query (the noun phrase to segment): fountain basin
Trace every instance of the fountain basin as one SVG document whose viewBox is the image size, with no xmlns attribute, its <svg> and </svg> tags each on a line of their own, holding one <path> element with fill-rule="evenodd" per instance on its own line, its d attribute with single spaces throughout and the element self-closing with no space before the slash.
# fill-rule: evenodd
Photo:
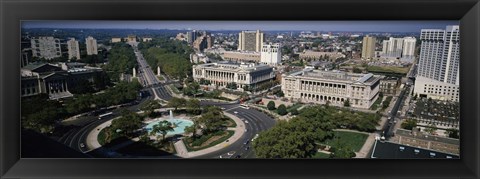
<svg viewBox="0 0 480 179">
<path fill-rule="evenodd" d="M 170 119 L 161 119 L 150 123 L 145 126 L 145 129 L 150 133 L 153 127 L 153 126 L 158 124 L 162 121 L 166 121 L 165 120 L 171 123 L 175 126 L 174 129 L 174 131 L 171 131 L 167 133 L 167 136 L 181 134 L 185 133 L 184 129 L 186 128 L 184 127 L 188 127 L 193 125 L 193 123 L 192 121 L 178 118 L 172 118 Z M 157 133 L 157 135 L 162 135 L 159 133 Z"/>
</svg>

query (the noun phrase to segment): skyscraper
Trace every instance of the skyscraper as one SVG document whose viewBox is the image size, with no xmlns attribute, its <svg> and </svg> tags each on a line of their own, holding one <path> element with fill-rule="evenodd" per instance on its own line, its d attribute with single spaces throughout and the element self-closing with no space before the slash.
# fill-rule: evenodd
<svg viewBox="0 0 480 179">
<path fill-rule="evenodd" d="M 87 54 L 88 55 L 97 55 L 98 53 L 97 47 L 98 48 L 96 39 L 94 39 L 94 38 L 90 36 L 85 39 Z"/>
<path fill-rule="evenodd" d="M 50 37 L 39 37 L 37 38 L 32 38 L 31 40 L 32 56 L 35 57 L 49 59 L 58 58 L 56 57 L 61 57 L 61 52 L 60 41 L 58 38 Z"/>
<path fill-rule="evenodd" d="M 243 51 L 251 51 L 260 52 L 263 44 L 264 38 L 264 33 L 259 30 L 255 30 L 257 31 L 243 31 L 239 33 L 239 41 L 238 50 Z"/>
<path fill-rule="evenodd" d="M 440 29 L 422 29 L 420 39 L 422 43 L 421 46 L 418 68 L 418 72 L 417 76 L 421 76 L 448 83 L 459 85 L 459 59 L 460 61 L 459 48 L 460 41 L 459 32 L 459 26 L 447 26 L 446 30 Z"/>
<path fill-rule="evenodd" d="M 68 52 L 68 59 L 70 59 L 74 58 L 78 60 L 79 58 L 80 60 L 80 57 L 79 44 L 77 40 L 74 39 L 76 38 L 71 38 L 68 42 L 67 40 Z"/>
<path fill-rule="evenodd" d="M 420 38 L 421 44 L 420 55 L 418 65 L 418 71 L 415 83 L 414 93 L 434 99 L 458 101 L 459 99 L 459 64 L 460 58 L 459 50 L 460 38 L 459 25 L 447 26 L 445 30 L 441 29 L 422 29 Z"/>
<path fill-rule="evenodd" d="M 374 57 L 375 55 L 375 46 L 376 38 L 368 35 L 363 38 L 362 47 L 362 59 L 370 59 Z"/>
</svg>

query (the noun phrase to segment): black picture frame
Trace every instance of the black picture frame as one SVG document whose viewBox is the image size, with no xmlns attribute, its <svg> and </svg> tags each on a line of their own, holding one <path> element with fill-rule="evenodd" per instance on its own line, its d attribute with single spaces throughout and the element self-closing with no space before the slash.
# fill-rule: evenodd
<svg viewBox="0 0 480 179">
<path fill-rule="evenodd" d="M 0 146 L 1 178 L 160 178 L 376 178 L 476 178 L 480 177 L 479 152 L 479 110 L 480 28 L 480 4 L 478 0 L 326 0 L 319 1 L 309 0 L 249 0 L 245 1 L 231 0 L 171 0 L 157 1 L 143 0 L 139 1 L 129 0 L 112 1 L 102 0 L 5 0 L 0 1 L 1 23 L 0 100 L 0 112 L 1 116 L 0 127 L 1 142 Z M 461 86 L 460 91 L 461 119 L 460 127 L 462 136 L 460 160 L 385 160 L 373 159 L 335 160 L 281 159 L 277 160 L 257 159 L 229 160 L 201 159 L 170 160 L 166 159 L 157 160 L 153 159 L 20 159 L 20 75 L 18 70 L 20 66 L 20 20 L 460 20 L 461 36 Z"/>
</svg>

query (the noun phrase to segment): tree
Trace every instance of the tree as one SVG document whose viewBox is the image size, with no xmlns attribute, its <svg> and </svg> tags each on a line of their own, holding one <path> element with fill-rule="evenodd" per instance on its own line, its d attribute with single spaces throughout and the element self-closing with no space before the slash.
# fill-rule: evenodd
<svg viewBox="0 0 480 179">
<path fill-rule="evenodd" d="M 196 132 L 200 127 L 199 123 L 198 122 L 198 118 L 196 117 L 192 117 L 191 119 L 193 123 L 193 125 L 187 127 L 186 126 L 184 130 L 186 133 L 190 133 L 192 134 L 192 138 L 196 138 Z"/>
<path fill-rule="evenodd" d="M 191 82 L 193 83 L 189 83 L 186 88 L 183 89 L 184 94 L 188 96 L 192 96 L 196 97 L 196 96 L 200 89 L 200 87 L 199 83 L 195 82 Z"/>
<path fill-rule="evenodd" d="M 291 119 L 290 121 L 280 121 L 273 127 L 265 131 L 260 133 L 258 138 L 253 141 L 252 145 L 256 156 L 260 158 L 308 158 L 313 156 L 316 152 L 316 143 L 314 142 L 324 140 L 327 135 L 327 132 L 321 129 L 316 128 L 316 126 L 312 125 L 304 119 L 299 117 Z"/>
<path fill-rule="evenodd" d="M 299 113 L 297 109 L 298 108 L 295 108 L 290 111 L 291 115 L 298 115 Z"/>
<path fill-rule="evenodd" d="M 356 67 L 354 67 L 352 71 L 354 72 L 352 73 L 362 73 L 362 70 Z"/>
<path fill-rule="evenodd" d="M 459 131 L 458 129 L 450 128 L 452 129 L 447 129 L 448 136 L 451 138 L 459 139 L 460 135 L 459 137 Z"/>
<path fill-rule="evenodd" d="M 275 110 L 276 109 L 275 106 L 275 102 L 273 101 L 269 101 L 267 105 L 267 109 L 270 110 Z"/>
<path fill-rule="evenodd" d="M 234 82 L 230 83 L 228 83 L 226 87 L 229 89 L 235 90 L 236 88 L 237 90 L 237 84 Z"/>
<path fill-rule="evenodd" d="M 413 119 L 408 119 L 404 121 L 401 125 L 402 128 L 404 129 L 411 130 L 415 127 L 417 126 L 417 121 Z"/>
<path fill-rule="evenodd" d="M 144 103 L 141 107 L 140 109 L 144 110 L 146 115 L 146 116 L 153 117 L 154 113 L 154 110 L 157 109 L 161 108 L 161 104 L 158 101 L 149 99 L 149 100 Z"/>
<path fill-rule="evenodd" d="M 199 113 L 201 108 L 200 101 L 198 99 L 192 98 L 187 101 L 186 106 L 188 112 L 193 114 L 197 114 Z"/>
<path fill-rule="evenodd" d="M 168 121 L 164 120 L 153 126 L 151 131 L 151 135 L 155 135 L 156 133 L 160 133 L 162 136 L 162 141 L 166 140 L 165 139 L 166 134 L 171 131 L 175 131 L 174 130 L 173 124 Z"/>
<path fill-rule="evenodd" d="M 208 106 L 205 110 L 205 111 L 202 115 L 198 120 L 198 123 L 203 124 L 204 128 L 203 127 L 203 132 L 208 133 L 212 133 L 218 131 L 223 128 L 224 122 L 223 120 L 224 118 L 223 112 L 219 107 L 215 106 Z"/>
<path fill-rule="evenodd" d="M 279 105 L 279 106 L 277 110 L 279 115 L 283 115 L 282 116 L 287 114 L 288 112 L 285 105 L 283 104 Z"/>
<path fill-rule="evenodd" d="M 344 107 L 350 107 L 350 103 L 349 99 L 348 99 L 344 101 Z"/>
<path fill-rule="evenodd" d="M 349 147 L 342 143 L 338 143 L 336 146 L 331 148 L 330 150 L 331 154 L 330 153 L 330 158 L 352 158 L 356 156 L 355 152 Z"/>
<path fill-rule="evenodd" d="M 186 103 L 186 100 L 182 98 L 178 98 L 174 97 L 169 100 L 167 105 L 170 107 L 176 108 L 175 109 L 176 112 L 179 107 L 184 107 Z"/>
<path fill-rule="evenodd" d="M 436 125 L 432 124 L 430 125 L 428 126 L 430 127 L 425 128 L 424 131 L 432 135 L 434 135 L 436 131 Z"/>
<path fill-rule="evenodd" d="M 111 129 L 115 131 L 112 132 L 120 132 L 123 136 L 128 137 L 133 137 L 134 133 L 143 126 L 142 120 L 143 120 L 141 116 L 136 113 L 129 111 L 125 109 L 121 113 L 121 117 L 112 121 L 111 128 Z"/>
</svg>

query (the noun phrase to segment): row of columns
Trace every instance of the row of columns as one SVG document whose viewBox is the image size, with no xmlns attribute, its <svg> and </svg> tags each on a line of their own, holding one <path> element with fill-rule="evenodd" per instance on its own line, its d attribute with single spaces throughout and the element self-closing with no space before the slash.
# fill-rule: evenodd
<svg viewBox="0 0 480 179">
<path fill-rule="evenodd" d="M 47 94 L 52 94 L 57 93 L 66 92 L 68 91 L 67 84 L 65 80 L 51 80 L 46 82 L 46 90 Z"/>
<path fill-rule="evenodd" d="M 346 85 L 343 85 L 331 83 L 318 82 L 308 81 L 301 81 L 300 88 L 300 89 L 305 91 L 320 92 L 328 93 L 333 94 L 347 95 L 347 90 Z"/>
</svg>

